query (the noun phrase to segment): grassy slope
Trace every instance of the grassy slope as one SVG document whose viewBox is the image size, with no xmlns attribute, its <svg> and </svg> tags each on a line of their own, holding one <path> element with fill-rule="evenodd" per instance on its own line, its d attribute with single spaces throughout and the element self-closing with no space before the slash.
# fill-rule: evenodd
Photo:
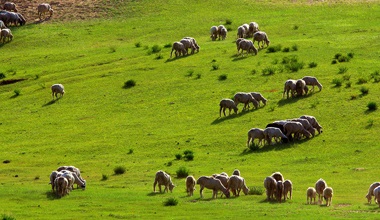
<svg viewBox="0 0 380 220">
<path fill-rule="evenodd" d="M 374 154 L 378 149 L 377 134 L 379 115 L 375 112 L 366 112 L 366 104 L 371 101 L 379 102 L 379 86 L 371 82 L 364 85 L 370 89 L 367 96 L 359 97 L 361 85 L 356 84 L 358 79 L 378 70 L 376 63 L 379 56 L 379 29 L 376 25 L 378 6 L 374 4 L 272 4 L 244 2 L 253 10 L 247 10 L 234 1 L 199 3 L 183 7 L 183 1 L 174 1 L 164 4 L 158 1 L 128 3 L 120 12 L 114 12 L 116 18 L 106 20 L 32 25 L 13 29 L 14 41 L 1 47 L 3 61 L 0 70 L 10 78 L 28 77 L 26 81 L 0 87 L 2 142 L 0 160 L 11 160 L 10 164 L 1 164 L 0 213 L 10 214 L 18 219 L 32 218 L 49 219 L 58 208 L 67 207 L 66 218 L 71 220 L 74 216 L 121 218 L 150 218 L 168 215 L 174 218 L 188 214 L 199 219 L 205 215 L 214 216 L 218 211 L 226 217 L 238 212 L 241 218 L 266 216 L 296 218 L 330 217 L 343 218 L 376 218 L 376 205 L 366 206 L 364 196 L 370 183 L 377 181 Z M 264 202 L 265 196 L 242 196 L 236 199 L 209 200 L 211 192 L 205 191 L 205 199 L 199 200 L 198 190 L 193 199 L 185 196 L 183 179 L 173 179 L 178 186 L 172 194 L 151 194 L 154 173 L 161 168 L 174 175 L 179 166 L 186 166 L 195 177 L 224 171 L 230 173 L 236 168 L 240 169 L 249 186 L 262 186 L 263 179 L 275 171 L 280 171 L 294 183 L 293 200 L 282 205 Z M 296 117 L 304 114 L 315 115 L 324 128 L 324 133 L 312 139 L 288 145 L 267 146 L 254 153 L 245 148 L 246 132 L 253 127 L 263 127 L 273 120 Z M 258 56 L 237 59 L 234 38 L 236 26 L 255 20 L 268 33 L 272 45 L 280 44 L 284 47 L 298 46 L 299 51 L 286 53 L 267 53 L 260 51 Z M 73 164 L 81 169 L 89 185 L 85 192 L 76 190 L 66 197 L 56 200 L 50 193 L 47 183 L 50 172 L 62 164 Z M 238 91 L 259 91 L 270 100 L 267 107 L 218 120 L 218 103 L 221 98 L 228 98 Z M 287 78 L 300 78 L 305 75 L 315 75 L 324 86 L 323 90 L 305 98 L 285 101 L 281 100 L 283 83 Z M 171 50 L 165 47 L 162 51 L 163 59 L 155 60 L 156 55 L 148 55 L 146 47 L 169 44 L 185 36 L 194 36 L 201 46 L 201 53 L 175 60 L 168 59 Z M 304 192 L 321 176 L 336 190 L 332 208 L 306 206 Z M 264 77 L 261 72 L 263 68 L 281 65 L 272 63 L 290 55 L 295 55 L 307 65 L 297 73 L 284 72 Z M 223 24 L 227 18 L 233 21 L 227 41 L 209 41 L 208 30 L 212 25 Z M 56 102 L 51 102 L 49 86 L 58 82 L 64 84 L 67 92 L 64 98 Z M 332 57 L 337 53 L 346 54 L 354 51 L 355 57 L 350 62 L 331 65 Z M 174 155 L 187 149 L 195 151 L 194 162 L 176 161 Z M 330 81 L 350 74 L 351 88 L 334 88 Z M 180 204 L 175 207 L 163 207 L 161 202 L 170 197 L 178 198 Z M 127 167 L 127 173 L 118 177 L 111 174 L 118 164 Z M 127 90 L 121 88 L 127 79 L 134 79 L 138 86 Z M 338 75 L 339 67 L 348 67 L 347 73 Z M 227 81 L 217 81 L 220 74 L 228 75 Z M 221 12 L 210 12 L 212 8 L 229 8 Z M 306 67 L 311 61 L 319 65 L 312 69 Z M 214 59 L 220 70 L 211 71 Z M 13 97 L 15 89 L 21 89 L 21 96 Z M 102 174 L 109 175 L 109 180 L 101 182 Z M 371 119 L 374 123 L 371 129 L 365 128 Z M 134 46 L 138 41 L 144 46 L 138 48 Z M 358 95 L 357 100 L 349 100 L 352 95 Z M 185 76 L 192 71 L 194 76 Z M 164 165 L 171 161 L 173 166 Z M 131 148 L 134 154 L 127 154 Z"/>
</svg>

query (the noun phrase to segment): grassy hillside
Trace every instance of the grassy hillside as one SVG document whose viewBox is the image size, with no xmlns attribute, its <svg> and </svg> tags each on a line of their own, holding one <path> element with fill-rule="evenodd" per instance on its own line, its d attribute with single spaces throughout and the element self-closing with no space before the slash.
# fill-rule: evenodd
<svg viewBox="0 0 380 220">
<path fill-rule="evenodd" d="M 100 19 L 63 22 L 53 19 L 48 22 L 11 28 L 14 36 L 13 42 L 0 45 L 1 71 L 6 77 L 2 80 L 25 79 L 19 82 L 0 86 L 0 127 L 1 131 L 0 180 L 0 214 L 18 219 L 50 219 L 59 213 L 59 219 L 83 218 L 87 219 L 174 218 L 188 218 L 203 219 L 207 217 L 238 218 L 243 219 L 268 217 L 298 219 L 333 218 L 361 218 L 376 219 L 379 209 L 376 204 L 368 205 L 365 198 L 369 185 L 377 180 L 376 154 L 379 147 L 379 110 L 369 111 L 367 106 L 371 101 L 380 106 L 379 70 L 378 62 L 380 48 L 378 2 L 328 2 L 320 3 L 276 1 L 211 1 L 195 3 L 184 1 L 110 1 L 120 6 L 110 10 L 107 17 Z M 239 169 L 249 187 L 263 187 L 263 179 L 278 170 L 294 183 L 293 199 L 282 204 L 265 201 L 265 195 L 250 195 L 227 199 L 211 199 L 212 190 L 204 190 L 204 198 L 200 199 L 198 185 L 194 197 L 186 197 L 184 178 L 177 178 L 176 171 L 183 167 L 196 177 Z M 311 139 L 262 147 L 254 151 L 246 147 L 247 131 L 252 127 L 264 128 L 271 121 L 298 117 L 305 114 L 315 116 L 323 127 L 324 132 Z M 272 48 L 281 46 L 281 51 L 269 53 L 269 48 L 261 49 L 257 56 L 237 56 L 235 41 L 236 27 L 255 20 L 269 36 Z M 88 185 L 85 191 L 75 190 L 63 198 L 56 198 L 48 185 L 50 172 L 62 165 L 73 165 L 80 168 Z M 241 91 L 258 91 L 268 99 L 268 104 L 256 110 L 242 112 L 240 103 L 238 115 L 219 117 L 219 101 Z M 308 75 L 316 76 L 323 85 L 321 93 L 317 90 L 303 98 L 282 99 L 283 85 L 287 79 L 298 79 Z M 313 185 L 321 177 L 334 189 L 333 206 L 306 205 L 306 188 Z M 194 36 L 201 48 L 199 53 L 179 58 L 169 58 L 171 50 L 168 46 L 186 36 Z M 169 194 L 152 193 L 154 176 L 158 169 L 170 173 L 177 187 Z M 209 34 L 210 26 L 224 24 L 230 30 L 226 41 L 211 41 Z M 52 100 L 50 86 L 55 83 L 63 83 L 66 93 L 62 99 Z M 296 72 L 290 72 L 282 62 L 293 57 L 305 66 Z M 194 151 L 194 161 L 176 160 L 176 154 L 182 154 L 186 150 Z M 332 63 L 338 53 L 344 56 L 353 55 L 349 62 Z M 169 198 L 178 199 L 178 205 L 169 208 L 162 204 Z M 113 169 L 118 166 L 126 167 L 126 173 L 116 176 Z M 136 86 L 128 89 L 122 88 L 127 80 L 135 80 Z M 161 49 L 158 53 L 152 52 L 153 48 Z M 313 68 L 309 67 L 310 62 L 318 65 Z M 227 80 L 218 80 L 225 75 Z"/>
</svg>

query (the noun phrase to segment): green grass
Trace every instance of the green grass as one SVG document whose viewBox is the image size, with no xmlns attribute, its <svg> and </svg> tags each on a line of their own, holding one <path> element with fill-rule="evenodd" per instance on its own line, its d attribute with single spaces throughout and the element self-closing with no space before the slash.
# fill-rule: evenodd
<svg viewBox="0 0 380 220">
<path fill-rule="evenodd" d="M 370 184 L 378 180 L 378 166 L 374 155 L 379 149 L 378 136 L 380 116 L 377 111 L 368 111 L 368 102 L 380 103 L 380 87 L 371 79 L 364 85 L 371 92 L 360 97 L 361 86 L 356 81 L 377 71 L 380 45 L 378 19 L 379 5 L 375 3 L 334 3 L 330 2 L 298 3 L 291 1 L 246 1 L 244 8 L 254 8 L 256 21 L 267 34 L 273 46 L 293 47 L 287 52 L 266 53 L 267 48 L 261 49 L 256 56 L 236 57 L 235 31 L 239 25 L 251 22 L 252 10 L 243 10 L 239 1 L 212 1 L 201 2 L 145 0 L 120 2 L 107 19 L 61 22 L 55 21 L 12 28 L 13 41 L 0 46 L 2 62 L 0 72 L 6 76 L 3 80 L 23 78 L 27 80 L 0 86 L 0 126 L 1 130 L 0 183 L 0 214 L 17 219 L 51 219 L 60 210 L 64 215 L 59 219 L 177 219 L 186 216 L 196 219 L 219 217 L 245 219 L 270 217 L 278 219 L 322 219 L 326 218 L 347 219 L 377 219 L 379 207 L 375 204 L 367 205 L 364 197 Z M 266 202 L 265 195 L 242 195 L 237 198 L 211 200 L 212 190 L 204 190 L 204 199 L 200 199 L 198 184 L 194 197 L 186 197 L 184 178 L 177 178 L 176 171 L 183 166 L 195 177 L 239 169 L 249 188 L 262 186 L 264 178 L 277 170 L 294 183 L 293 199 L 282 204 Z M 324 128 L 324 132 L 311 139 L 288 144 L 259 147 L 252 152 L 246 145 L 247 131 L 254 127 L 263 128 L 274 120 L 298 117 L 305 114 L 315 116 Z M 62 165 L 78 166 L 87 182 L 86 190 L 73 190 L 69 195 L 59 199 L 54 197 L 48 184 L 50 172 Z M 219 101 L 241 91 L 258 91 L 268 99 L 267 106 L 241 113 L 241 103 L 238 114 L 219 118 Z M 288 78 L 298 79 L 307 75 L 315 76 L 324 86 L 322 92 L 315 92 L 303 98 L 282 99 L 283 84 Z M 332 207 L 327 208 L 316 205 L 306 205 L 305 191 L 321 177 L 335 190 Z M 171 48 L 164 46 L 186 36 L 194 37 L 201 48 L 200 52 L 180 58 L 169 59 Z M 153 193 L 154 176 L 159 169 L 170 173 L 175 186 L 173 193 Z M 283 64 L 273 64 L 274 59 L 280 61 L 285 57 L 297 57 L 297 64 L 318 63 L 315 68 L 299 68 L 293 72 L 280 68 Z M 224 24 L 232 20 L 226 41 L 210 41 L 209 30 L 212 25 Z M 336 72 L 343 66 L 349 70 L 351 87 L 334 87 L 333 80 L 343 77 Z M 65 87 L 65 95 L 57 100 L 52 101 L 50 85 L 61 82 Z M 348 62 L 331 64 L 336 54 L 346 54 L 356 53 Z M 184 150 L 190 150 L 194 156 L 192 160 L 176 160 L 175 154 L 183 155 Z M 114 175 L 114 167 L 123 166 L 126 171 L 121 175 Z M 132 79 L 136 85 L 123 90 L 124 83 Z M 273 74 L 252 74 L 252 69 L 259 73 L 265 70 L 276 70 Z M 164 203 L 173 199 L 177 205 L 165 207 Z M 227 80 L 217 80 L 220 75 L 229 75 Z M 221 7 L 229 10 L 212 10 Z"/>
</svg>

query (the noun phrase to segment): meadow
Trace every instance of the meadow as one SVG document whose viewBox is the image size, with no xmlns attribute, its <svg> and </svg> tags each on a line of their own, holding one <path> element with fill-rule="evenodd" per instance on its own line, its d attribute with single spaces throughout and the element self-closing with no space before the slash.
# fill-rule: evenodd
<svg viewBox="0 0 380 220">
<path fill-rule="evenodd" d="M 242 1 L 228 0 L 224 1 L 142 0 L 138 1 L 106 1 L 119 7 L 109 7 L 107 16 L 95 19 L 64 21 L 52 18 L 48 22 L 30 23 L 21 27 L 11 27 L 14 38 L 10 43 L 0 44 L 0 80 L 23 79 L 15 83 L 0 85 L 0 216 L 6 219 L 202 219 L 209 218 L 260 219 L 269 217 L 283 219 L 377 219 L 380 209 L 374 202 L 370 205 L 365 197 L 370 184 L 377 181 L 376 155 L 379 151 L 380 110 L 369 109 L 369 103 L 380 106 L 379 67 L 380 46 L 379 1 Z M 183 167 L 196 177 L 239 169 L 249 188 L 263 188 L 263 180 L 277 170 L 293 182 L 293 198 L 281 204 L 266 201 L 266 194 L 212 199 L 212 190 L 204 190 L 204 199 L 200 198 L 198 185 L 193 197 L 187 197 L 185 189 L 185 178 L 178 178 L 175 173 Z M 314 115 L 323 127 L 323 133 L 309 139 L 251 149 L 246 146 L 248 129 L 256 127 L 263 128 L 272 121 L 298 117 L 302 115 Z M 267 33 L 271 42 L 269 48 L 260 49 L 258 55 L 236 56 L 236 27 L 252 21 L 257 22 L 261 30 Z M 61 165 L 73 165 L 81 169 L 82 175 L 87 182 L 86 190 L 75 189 L 67 196 L 58 198 L 52 193 L 49 178 L 50 173 Z M 267 106 L 242 112 L 242 103 L 237 114 L 219 118 L 219 101 L 241 91 L 261 92 L 268 100 Z M 288 79 L 298 79 L 308 75 L 316 76 L 323 86 L 322 91 L 315 91 L 301 98 L 283 98 L 283 84 Z M 313 184 L 321 177 L 335 190 L 331 207 L 306 204 L 306 189 Z M 177 58 L 170 58 L 171 44 L 187 36 L 194 37 L 201 47 L 199 53 Z M 170 174 L 176 187 L 172 193 L 153 193 L 154 176 L 157 170 L 164 170 Z M 210 26 L 224 24 L 229 30 L 226 41 L 211 41 L 209 33 Z M 64 84 L 66 93 L 62 98 L 53 101 L 50 86 L 55 83 Z M 303 67 L 293 71 L 285 64 L 290 58 Z M 193 151 L 193 160 L 176 159 L 187 150 Z M 115 175 L 115 167 L 125 167 L 125 174 Z M 339 54 L 351 58 L 342 63 L 335 59 Z M 164 206 L 169 198 L 179 202 L 174 206 Z M 132 80 L 136 85 L 125 89 L 125 83 Z"/>
</svg>

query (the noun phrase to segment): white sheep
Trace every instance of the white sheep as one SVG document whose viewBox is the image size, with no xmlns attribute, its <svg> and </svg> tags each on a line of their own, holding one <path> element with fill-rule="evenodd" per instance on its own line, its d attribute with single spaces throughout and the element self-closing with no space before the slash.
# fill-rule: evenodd
<svg viewBox="0 0 380 220">
<path fill-rule="evenodd" d="M 368 190 L 368 192 L 366 196 L 367 199 L 369 204 L 371 204 L 372 198 L 373 195 L 374 197 L 373 191 L 376 187 L 380 186 L 380 182 L 375 182 L 371 184 Z"/>
<path fill-rule="evenodd" d="M 54 183 L 57 189 L 56 190 L 56 194 L 61 197 L 67 194 L 68 192 L 69 185 L 68 181 L 65 177 L 61 176 L 55 179 L 55 183 Z"/>
<path fill-rule="evenodd" d="M 51 173 L 49 178 L 50 180 L 49 184 L 53 185 L 52 186 L 52 190 L 54 193 L 55 189 L 55 180 L 58 174 L 58 171 L 52 171 L 52 173 Z"/>
<path fill-rule="evenodd" d="M 248 37 L 252 37 L 254 33 L 258 32 L 259 30 L 259 25 L 255 22 L 250 22 L 249 27 L 249 32 Z"/>
<path fill-rule="evenodd" d="M 170 56 L 171 59 L 173 51 L 175 51 L 175 56 L 178 57 L 176 56 L 181 56 L 182 53 L 183 56 L 187 55 L 187 51 L 185 49 L 184 45 L 180 42 L 174 42 L 172 46 L 172 50 Z"/>
<path fill-rule="evenodd" d="M 246 186 L 244 178 L 240 176 L 236 175 L 233 175 L 229 177 L 228 182 L 228 187 L 232 192 L 234 196 L 239 196 L 241 190 L 243 190 L 243 192 L 246 196 L 248 194 L 249 190 L 250 189 Z"/>
<path fill-rule="evenodd" d="M 316 192 L 318 195 L 318 203 L 321 204 L 322 202 L 323 191 L 327 186 L 327 185 L 326 181 L 321 178 L 316 182 L 315 186 Z"/>
<path fill-rule="evenodd" d="M 267 102 L 267 100 L 261 93 L 257 92 L 250 92 L 250 93 L 255 99 L 256 100 L 260 103 L 260 100 L 265 106 Z M 259 105 L 260 107 L 260 104 Z"/>
<path fill-rule="evenodd" d="M 293 134 L 294 134 L 294 138 L 301 138 L 301 135 L 303 135 L 308 138 L 310 138 L 312 137 L 311 133 L 306 130 L 300 122 L 290 121 L 289 121 L 284 125 L 284 129 L 286 133 L 285 135 L 288 137 L 289 137 Z"/>
<path fill-rule="evenodd" d="M 373 191 L 374 197 L 375 197 L 375 201 L 379 206 L 380 208 L 380 186 L 376 187 Z"/>
<path fill-rule="evenodd" d="M 231 110 L 233 109 L 236 115 L 238 111 L 238 109 L 234 101 L 230 99 L 222 99 L 219 104 L 220 108 L 219 113 L 220 111 L 220 116 L 221 118 L 221 113 L 223 110 L 224 116 L 226 116 L 225 111 L 228 107 L 229 111 L 229 115 L 231 114 Z"/>
<path fill-rule="evenodd" d="M 165 186 L 164 191 L 168 192 L 169 189 L 171 193 L 175 186 L 172 182 L 170 175 L 166 173 L 163 171 L 160 170 L 156 172 L 155 178 L 153 186 L 153 191 L 156 192 L 155 188 L 158 182 L 158 185 L 160 193 L 162 192 L 161 189 L 161 185 L 163 185 Z"/>
<path fill-rule="evenodd" d="M 308 87 L 306 85 L 305 81 L 301 79 L 298 79 L 296 82 L 296 90 L 297 96 L 307 95 L 308 91 Z"/>
<path fill-rule="evenodd" d="M 185 37 L 182 39 L 188 39 L 192 41 L 193 45 L 194 45 L 197 52 L 199 52 L 200 48 L 200 47 L 196 41 L 195 38 L 191 37 Z"/>
<path fill-rule="evenodd" d="M 191 54 L 194 54 L 194 51 L 197 50 L 197 49 L 194 44 L 192 40 L 190 39 L 182 39 L 179 41 L 183 44 L 187 54 L 189 54 L 188 51 L 189 47 L 191 50 Z"/>
<path fill-rule="evenodd" d="M 330 206 L 332 202 L 333 193 L 333 189 L 330 187 L 326 187 L 323 191 L 323 198 L 324 198 L 326 202 L 326 206 Z M 380 208 L 380 205 L 379 206 Z"/>
<path fill-rule="evenodd" d="M 247 106 L 248 106 L 249 109 L 249 102 L 253 102 L 252 103 L 257 110 L 259 104 L 253 97 L 250 93 L 240 92 L 239 92 L 234 95 L 234 101 L 236 106 L 240 103 L 244 103 L 244 107 L 243 110 L 245 110 Z"/>
<path fill-rule="evenodd" d="M 283 97 L 283 99 L 286 91 L 287 97 L 288 99 L 289 97 L 289 92 L 291 92 L 291 95 L 293 98 L 296 91 L 296 82 L 298 81 L 291 79 L 290 79 L 286 81 L 284 85 Z"/>
<path fill-rule="evenodd" d="M 248 40 L 244 39 L 239 42 L 238 51 L 238 55 L 240 50 L 241 50 L 240 54 L 243 55 L 243 51 L 245 50 L 247 54 L 248 55 L 252 50 L 254 54 L 257 55 L 258 51 L 256 47 L 254 46 L 252 41 L 250 40 Z"/>
<path fill-rule="evenodd" d="M 285 180 L 283 183 L 284 187 L 283 192 L 284 201 L 286 201 L 286 199 L 292 199 L 293 184 L 292 183 L 290 180 Z M 288 194 L 289 192 L 289 196 L 288 198 Z"/>
<path fill-rule="evenodd" d="M 270 176 L 272 177 L 277 181 L 279 181 L 284 182 L 284 178 L 282 174 L 279 172 L 275 172 Z"/>
<path fill-rule="evenodd" d="M 73 189 L 73 185 L 75 181 L 75 179 L 72 172 L 68 171 L 69 172 L 63 172 L 63 174 L 61 176 L 65 177 L 68 181 L 68 189 L 71 190 Z"/>
<path fill-rule="evenodd" d="M 244 38 L 245 36 L 245 28 L 243 26 L 239 26 L 237 30 L 237 38 Z"/>
<path fill-rule="evenodd" d="M 249 25 L 247 24 L 242 24 L 244 25 L 240 25 L 244 28 L 245 32 L 245 36 L 243 37 L 247 37 L 249 29 Z"/>
<path fill-rule="evenodd" d="M 227 36 L 228 31 L 227 30 L 225 27 L 222 27 L 220 30 L 219 39 L 221 36 L 222 40 L 225 40 Z"/>
<path fill-rule="evenodd" d="M 305 115 L 298 117 L 302 119 L 307 119 L 312 126 L 317 130 L 319 134 L 323 132 L 322 130 L 322 126 L 318 123 L 317 119 L 313 116 L 308 115 Z"/>
<path fill-rule="evenodd" d="M 39 19 L 42 20 L 42 16 L 46 17 L 45 14 L 45 13 L 49 12 L 50 17 L 52 16 L 54 11 L 51 7 L 50 4 L 46 3 L 43 3 L 39 4 L 37 8 Z"/>
<path fill-rule="evenodd" d="M 200 197 L 203 198 L 203 189 L 205 188 L 213 190 L 213 193 L 212 198 L 217 198 L 217 195 L 218 191 L 222 191 L 227 198 L 231 197 L 230 196 L 230 193 L 228 188 L 224 187 L 220 180 L 213 177 L 202 176 L 198 178 L 197 183 L 198 184 L 200 185 Z"/>
<path fill-rule="evenodd" d="M 7 28 L 3 28 L 5 29 L 1 29 L 0 36 L 0 42 L 2 38 L 3 45 L 6 41 L 7 39 L 8 41 L 8 42 L 12 40 L 13 40 L 13 36 L 11 30 Z"/>
<path fill-rule="evenodd" d="M 316 77 L 310 76 L 306 76 L 301 79 L 304 80 L 306 84 L 307 85 L 311 85 L 312 87 L 313 88 L 309 91 L 314 91 L 314 86 L 316 86 L 320 89 L 318 90 L 321 91 L 323 87 L 321 83 L 318 81 Z"/>
<path fill-rule="evenodd" d="M 310 132 L 313 137 L 315 136 L 315 130 L 316 130 L 310 123 L 307 119 L 297 118 L 293 118 L 295 119 L 289 119 L 286 121 L 291 121 L 300 122 L 307 131 Z"/>
<path fill-rule="evenodd" d="M 280 203 L 282 202 L 282 198 L 283 194 L 284 186 L 282 181 L 277 181 L 276 184 L 276 193 L 275 191 L 277 201 Z"/>
<path fill-rule="evenodd" d="M 236 39 L 235 43 L 236 41 L 236 46 L 239 54 L 239 44 L 242 40 L 246 40 L 243 38 L 240 38 Z"/>
<path fill-rule="evenodd" d="M 263 130 L 264 135 L 264 138 L 268 145 L 270 145 L 273 137 L 277 144 L 278 143 L 283 139 L 287 139 L 287 136 L 284 135 L 282 131 L 278 128 L 274 127 L 268 127 Z"/>
<path fill-rule="evenodd" d="M 193 193 L 195 189 L 196 180 L 195 179 L 193 176 L 187 176 L 186 181 L 186 189 L 188 196 L 193 196 Z"/>
<path fill-rule="evenodd" d="M 212 41 L 215 41 L 218 37 L 218 27 L 216 26 L 212 26 L 210 29 L 210 35 L 211 33 L 210 39 L 211 37 Z"/>
<path fill-rule="evenodd" d="M 307 198 L 307 204 L 312 204 L 312 199 L 313 201 L 314 199 L 314 203 L 313 204 L 315 204 L 316 196 L 316 191 L 314 187 L 308 187 L 306 194 Z M 310 203 L 309 201 L 310 199 Z"/>
<path fill-rule="evenodd" d="M 259 128 L 253 128 L 249 130 L 248 133 L 247 147 L 249 147 L 252 142 L 252 144 L 254 143 L 254 139 L 258 139 L 259 140 L 258 143 L 259 147 L 262 143 L 262 140 L 265 140 L 264 130 Z"/>
<path fill-rule="evenodd" d="M 61 98 L 63 96 L 65 92 L 64 90 L 64 86 L 61 84 L 53 84 L 51 87 L 52 92 L 52 96 L 54 100 L 54 95 L 57 99 L 57 96 L 59 93 Z"/>
<path fill-rule="evenodd" d="M 256 41 L 258 41 L 258 48 L 260 48 L 260 42 L 262 42 L 262 49 L 266 43 L 267 47 L 269 46 L 270 42 L 266 33 L 262 31 L 257 31 L 257 32 L 253 34 L 253 44 Z"/>
<path fill-rule="evenodd" d="M 271 176 L 269 176 L 264 179 L 264 186 L 266 190 L 267 200 L 269 201 L 270 199 L 274 199 L 274 194 L 276 190 L 276 187 L 277 183 L 275 179 Z"/>
<path fill-rule="evenodd" d="M 213 174 L 212 176 L 217 179 L 219 179 L 224 187 L 227 188 L 228 186 L 228 180 L 229 178 L 227 174 L 224 175 L 223 173 L 221 174 Z M 224 194 L 222 192 L 221 196 L 222 198 Z"/>
</svg>

